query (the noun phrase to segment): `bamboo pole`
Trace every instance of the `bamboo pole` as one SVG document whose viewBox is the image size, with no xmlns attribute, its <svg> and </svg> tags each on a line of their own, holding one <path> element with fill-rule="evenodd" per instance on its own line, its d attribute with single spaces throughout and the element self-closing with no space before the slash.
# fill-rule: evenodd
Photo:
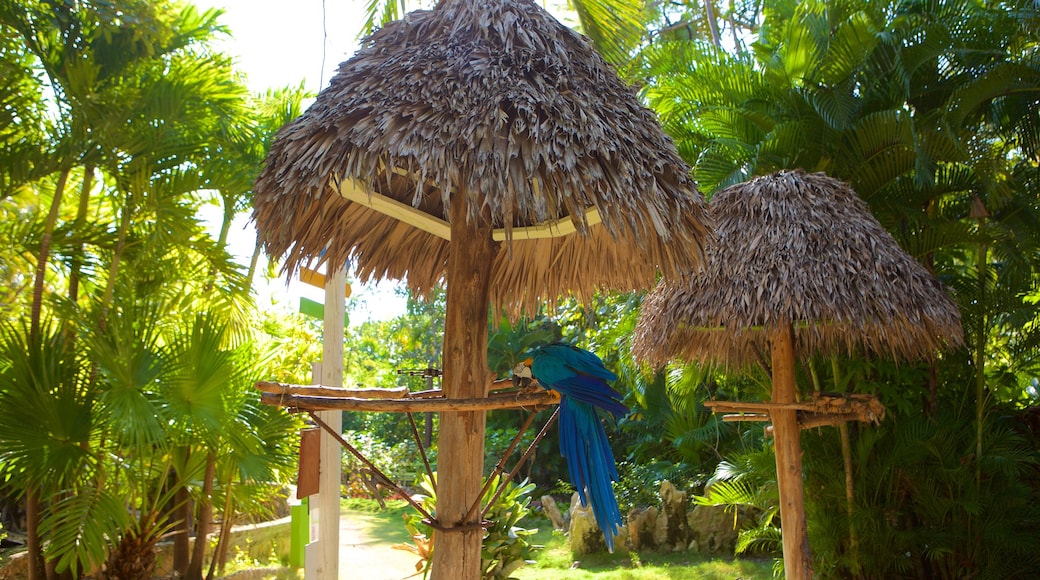
<svg viewBox="0 0 1040 580">
<path fill-rule="evenodd" d="M 469 399 L 486 397 L 488 389 L 487 339 L 491 272 L 490 266 L 499 247 L 492 239 L 490 221 L 469 220 L 465 191 L 452 192 L 450 209 L 451 239 L 446 269 L 447 295 L 445 324 L 443 389 L 447 399 Z M 452 411 L 442 413 L 439 433 L 437 517 L 441 526 L 434 533 L 432 576 L 435 580 L 479 580 L 481 573 L 481 548 L 483 533 L 477 514 L 466 519 L 467 511 L 481 491 L 485 429 L 485 410 L 460 412 Z"/>
<path fill-rule="evenodd" d="M 779 490 L 785 575 L 788 580 L 812 579 L 813 571 L 805 518 L 800 439 L 801 431 L 795 409 L 784 406 L 771 409 L 770 413 L 773 423 L 778 485 Z M 774 404 L 787 405 L 796 401 L 795 361 L 793 329 L 790 323 L 784 321 L 771 332 L 772 376 L 772 400 Z"/>
</svg>

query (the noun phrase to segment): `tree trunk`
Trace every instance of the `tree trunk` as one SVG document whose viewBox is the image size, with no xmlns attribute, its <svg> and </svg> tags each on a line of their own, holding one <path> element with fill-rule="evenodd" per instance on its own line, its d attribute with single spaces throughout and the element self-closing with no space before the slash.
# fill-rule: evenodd
<svg viewBox="0 0 1040 580">
<path fill-rule="evenodd" d="M 247 273 L 247 280 L 250 286 L 252 285 L 262 247 L 262 243 L 258 239 L 251 257 L 249 267 Z"/>
<path fill-rule="evenodd" d="M 712 0 L 705 0 L 704 4 L 705 12 L 705 17 L 707 21 L 713 45 L 717 48 L 721 48 L 721 39 L 719 31 L 715 8 Z"/>
<path fill-rule="evenodd" d="M 49 255 L 52 233 L 55 227 L 65 186 L 70 170 L 66 168 L 61 171 L 55 189 L 54 197 L 46 220 L 38 257 L 34 283 L 30 325 L 30 341 L 35 342 L 39 334 L 40 321 L 42 314 L 42 303 L 46 272 Z M 39 526 L 41 518 L 42 507 L 38 486 L 31 482 L 26 494 L 26 543 L 28 554 L 28 580 L 40 580 L 46 577 L 47 571 L 44 561 L 41 539 L 39 535 Z"/>
<path fill-rule="evenodd" d="M 775 444 L 778 486 L 779 490 L 785 575 L 788 580 L 812 579 L 813 571 L 805 518 L 800 431 L 796 410 L 790 409 L 773 409 L 771 414 Z M 789 322 L 782 322 L 771 334 L 772 367 L 772 403 L 796 403 L 795 361 L 793 329 Z"/>
<path fill-rule="evenodd" d="M 847 423 L 840 423 L 838 426 L 843 460 L 845 483 L 846 508 L 849 530 L 849 555 L 853 574 L 858 578 L 860 570 L 858 550 L 858 537 L 854 521 L 854 481 L 849 428 Z M 837 357 L 832 355 L 831 360 L 835 392 L 851 392 L 851 388 L 847 388 L 843 379 Z"/>
<path fill-rule="evenodd" d="M 86 224 L 86 217 L 89 210 L 90 191 L 93 182 L 94 170 L 92 166 L 85 167 L 75 223 L 78 232 Z M 68 291 L 69 300 L 74 304 L 78 302 L 80 278 L 81 278 L 83 243 L 79 242 L 75 251 L 72 256 L 70 271 Z"/>
<path fill-rule="evenodd" d="M 988 245 L 981 243 L 976 262 L 978 289 L 978 312 L 977 329 L 974 346 L 975 350 L 976 422 L 976 441 L 974 461 L 976 492 L 981 494 L 981 464 L 983 447 L 985 398 L 985 383 L 986 344 L 988 336 L 987 303 L 986 291 L 988 282 Z M 980 231 L 984 225 L 983 218 L 979 218 Z"/>
<path fill-rule="evenodd" d="M 107 314 L 113 300 L 118 274 L 131 220 L 133 196 L 128 192 L 125 197 L 124 206 L 121 213 L 119 228 L 117 234 L 117 240 L 114 248 L 106 285 L 99 309 L 99 330 L 104 331 L 107 321 Z"/>
<path fill-rule="evenodd" d="M 457 192 L 453 197 L 450 211 L 451 241 L 447 266 L 447 296 L 445 324 L 443 389 L 447 398 L 470 398 L 487 396 L 490 374 L 487 362 L 487 338 L 491 265 L 498 247 L 492 240 L 490 224 L 472 223 L 468 220 L 464 192 Z M 486 411 L 444 412 L 440 421 L 438 470 L 436 486 L 438 496 L 437 519 L 443 528 L 434 532 L 432 578 L 447 580 L 478 580 L 481 575 L 480 559 L 483 531 L 480 525 L 479 511 L 469 520 L 463 521 L 473 501 L 478 501 L 482 483 Z"/>
<path fill-rule="evenodd" d="M 196 536 L 189 565 L 185 577 L 189 580 L 202 580 L 202 570 L 208 536 L 211 529 L 213 511 L 212 496 L 214 486 L 216 457 L 211 451 L 207 456 L 202 492 L 197 511 Z"/>
<path fill-rule="evenodd" d="M 45 576 L 45 568 L 39 532 L 41 505 L 39 497 L 39 490 L 37 486 L 31 486 L 26 493 L 26 534 L 28 565 L 28 580 L 42 580 Z"/>
<path fill-rule="evenodd" d="M 223 574 L 225 569 L 231 530 L 234 524 L 234 507 L 232 489 L 232 476 L 229 475 L 228 479 L 225 483 L 225 495 L 222 516 L 221 531 L 216 545 L 207 577 L 207 580 L 214 578 L 216 572 Z"/>
<path fill-rule="evenodd" d="M 174 528 L 176 532 L 173 536 L 173 571 L 177 572 L 182 575 L 186 573 L 190 560 L 190 537 L 191 507 L 190 496 L 187 489 L 179 477 L 174 480 L 174 485 L 178 486 L 174 496 L 175 507 L 173 513 L 175 521 Z"/>
</svg>

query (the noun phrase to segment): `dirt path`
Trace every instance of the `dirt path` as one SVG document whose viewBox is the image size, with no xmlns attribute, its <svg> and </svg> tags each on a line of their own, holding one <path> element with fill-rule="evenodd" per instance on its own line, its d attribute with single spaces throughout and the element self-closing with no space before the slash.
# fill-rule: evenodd
<svg viewBox="0 0 1040 580">
<path fill-rule="evenodd" d="M 368 532 L 368 526 L 363 517 L 344 517 L 341 514 L 339 580 L 401 580 L 407 578 L 422 579 L 422 573 L 416 573 L 415 566 L 418 557 L 409 552 L 392 548 L 392 543 L 374 539 Z"/>
</svg>

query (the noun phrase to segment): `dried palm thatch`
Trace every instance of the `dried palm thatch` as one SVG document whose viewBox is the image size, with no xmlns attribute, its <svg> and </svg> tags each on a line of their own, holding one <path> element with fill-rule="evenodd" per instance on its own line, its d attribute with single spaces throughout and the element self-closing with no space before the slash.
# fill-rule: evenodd
<svg viewBox="0 0 1040 580">
<path fill-rule="evenodd" d="M 583 37 L 564 27 L 531 0 L 443 0 L 434 10 L 413 12 L 369 36 L 302 116 L 281 129 L 255 186 L 254 219 L 268 255 L 283 257 L 287 272 L 315 263 L 354 264 L 356 276 L 363 281 L 379 278 L 405 279 L 412 289 L 424 295 L 444 277 L 450 237 L 448 205 L 465 195 L 469 218 L 491 226 L 508 251 L 498 252 L 492 270 L 491 302 L 516 314 L 569 292 L 583 295 L 598 288 L 627 289 L 652 287 L 658 270 L 670 276 L 699 267 L 707 233 L 704 203 L 675 147 L 654 118 Z"/>
<path fill-rule="evenodd" d="M 725 366 L 739 367 L 769 359 L 768 328 L 787 322 L 793 323 L 797 352 L 849 352 L 861 348 L 898 359 L 931 358 L 942 348 L 963 343 L 959 311 L 935 276 L 902 250 L 848 185 L 820 173 L 789 171 L 758 178 L 720 191 L 710 201 L 709 214 L 717 226 L 717 241 L 707 249 L 706 271 L 679 280 L 663 281 L 646 298 L 633 343 L 635 356 L 659 365 L 674 357 L 690 361 L 717 362 Z"/>
</svg>

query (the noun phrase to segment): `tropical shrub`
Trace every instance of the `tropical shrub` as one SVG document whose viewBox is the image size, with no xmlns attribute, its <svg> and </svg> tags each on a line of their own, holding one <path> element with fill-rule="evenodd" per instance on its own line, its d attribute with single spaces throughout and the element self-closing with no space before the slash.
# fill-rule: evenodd
<svg viewBox="0 0 1040 580">
<path fill-rule="evenodd" d="M 496 476 L 482 498 L 482 504 L 486 505 L 494 499 L 485 516 L 491 524 L 486 528 L 481 551 L 481 578 L 497 580 L 507 580 L 520 566 L 531 562 L 534 552 L 543 547 L 531 544 L 529 538 L 537 533 L 537 529 L 528 529 L 520 526 L 521 521 L 530 513 L 530 494 L 536 486 L 525 481 L 519 485 L 509 481 L 503 482 L 502 476 Z M 421 557 L 416 570 L 422 570 L 425 578 L 431 568 L 433 549 L 433 529 L 422 521 L 421 514 L 413 513 L 405 516 L 405 526 L 415 545 L 399 546 Z M 436 513 L 436 492 L 428 477 L 424 477 L 419 486 L 427 493 L 417 497 L 424 508 L 431 513 Z M 500 494 L 495 498 L 496 491 L 503 486 Z"/>
<path fill-rule="evenodd" d="M 1037 483 L 1040 478 L 1040 456 L 1034 443 L 1015 430 L 1016 422 L 1002 409 L 990 408 L 979 478 L 975 478 L 975 439 L 973 410 L 943 409 L 935 419 L 922 416 L 899 418 L 872 428 L 856 429 L 852 443 L 854 499 L 850 509 L 845 499 L 845 478 L 841 464 L 827 459 L 841 455 L 837 434 L 830 429 L 807 433 L 803 440 L 806 461 L 807 519 L 818 572 L 822 577 L 843 578 L 857 572 L 866 577 L 953 577 L 1006 578 L 1031 576 L 1040 570 L 1040 557 L 1034 547 L 1040 543 L 1040 507 L 1036 505 Z"/>
</svg>

